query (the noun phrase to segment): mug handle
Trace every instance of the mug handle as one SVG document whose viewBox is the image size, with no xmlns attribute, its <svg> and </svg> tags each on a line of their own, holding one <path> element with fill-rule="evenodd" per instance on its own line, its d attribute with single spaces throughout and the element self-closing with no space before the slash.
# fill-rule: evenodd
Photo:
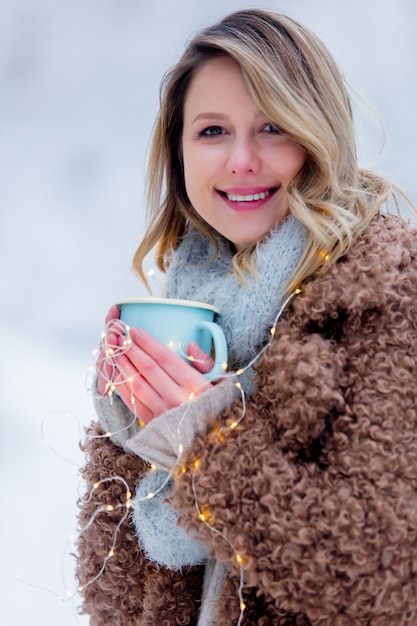
<svg viewBox="0 0 417 626">
<path fill-rule="evenodd" d="M 214 343 L 215 361 L 213 368 L 208 372 L 204 374 L 210 381 L 216 381 L 224 375 L 227 368 L 228 350 L 225 336 L 221 327 L 214 322 L 203 321 L 199 321 L 196 325 L 198 329 L 207 330 L 211 335 Z"/>
</svg>

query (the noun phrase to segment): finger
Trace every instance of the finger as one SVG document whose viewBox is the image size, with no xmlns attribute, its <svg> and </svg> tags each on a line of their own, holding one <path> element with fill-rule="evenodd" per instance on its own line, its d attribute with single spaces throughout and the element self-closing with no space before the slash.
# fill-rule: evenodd
<svg viewBox="0 0 417 626">
<path fill-rule="evenodd" d="M 101 350 L 98 358 L 96 362 L 97 384 L 97 392 L 101 395 L 106 394 L 109 390 L 110 385 L 114 382 L 115 377 L 117 373 L 116 363 L 114 358 L 106 355 L 105 351 Z"/>
<path fill-rule="evenodd" d="M 133 380 L 134 391 L 135 397 L 139 398 L 142 403 L 146 405 L 155 417 L 169 409 L 178 406 L 190 397 L 190 390 L 181 386 L 172 379 L 160 366 L 157 360 L 150 356 L 141 349 L 137 345 L 133 344 L 124 358 L 119 357 L 118 361 L 123 361 L 123 370 L 128 372 L 135 371 L 136 375 Z M 124 359 L 129 360 L 131 369 L 125 365 Z"/>
<path fill-rule="evenodd" d="M 120 312 L 119 308 L 115 305 L 113 305 L 109 310 L 107 314 L 105 319 L 105 323 L 106 325 L 111 321 L 115 319 L 119 319 L 120 317 Z"/>
<path fill-rule="evenodd" d="M 152 387 L 149 383 L 137 370 L 133 365 L 127 356 L 120 356 L 117 360 L 117 366 L 120 373 L 116 379 L 117 389 L 124 383 L 124 389 L 129 391 L 131 404 L 135 404 L 135 400 L 139 400 L 143 406 L 147 407 L 153 416 L 159 415 L 167 408 L 166 403 L 158 393 L 156 389 Z"/>
<path fill-rule="evenodd" d="M 128 352 L 129 358 L 148 382 L 155 388 L 163 391 L 163 395 L 171 401 L 174 407 L 181 403 L 207 383 L 203 375 L 187 363 L 180 357 L 144 330 L 135 328 L 130 331 L 133 342 Z"/>
<path fill-rule="evenodd" d="M 145 424 L 149 423 L 152 419 L 160 415 L 169 408 L 172 408 L 172 404 L 168 404 L 149 383 L 137 370 L 133 365 L 127 356 L 122 355 L 117 358 L 117 365 L 118 373 L 115 378 L 115 382 L 118 393 L 130 410 Z M 180 404 L 179 400 L 176 404 Z"/>
<path fill-rule="evenodd" d="M 200 372 L 205 373 L 211 371 L 214 365 L 214 361 L 208 354 L 204 352 L 196 342 L 191 342 L 187 348 L 187 354 L 193 366 Z"/>
<path fill-rule="evenodd" d="M 132 393 L 131 385 L 128 383 L 125 383 L 117 385 L 117 391 L 121 399 L 124 403 L 137 418 L 144 424 L 149 423 L 154 417 L 153 413 L 135 396 Z"/>
<path fill-rule="evenodd" d="M 96 361 L 97 381 L 97 391 L 100 395 L 104 395 L 108 390 L 110 381 L 111 383 L 115 374 L 115 366 L 112 357 L 114 350 L 117 346 L 117 332 L 111 330 L 111 322 L 120 318 L 120 312 L 118 307 L 115 305 L 110 308 L 105 319 L 105 329 L 103 333 L 99 348 L 99 354 Z"/>
</svg>

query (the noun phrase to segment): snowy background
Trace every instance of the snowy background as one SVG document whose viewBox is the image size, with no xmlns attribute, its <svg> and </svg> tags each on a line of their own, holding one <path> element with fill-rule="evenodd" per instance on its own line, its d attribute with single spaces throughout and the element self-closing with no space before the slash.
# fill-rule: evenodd
<svg viewBox="0 0 417 626">
<path fill-rule="evenodd" d="M 357 110 L 361 163 L 391 176 L 417 202 L 417 181 L 414 162 L 417 136 L 416 78 L 417 72 L 417 4 L 412 0 L 272 0 L 263 3 L 227 0 L 0 0 L 0 207 L 1 305 L 0 309 L 2 406 L 1 419 L 0 626 L 23 626 L 30 623 L 46 626 L 72 626 L 88 624 L 87 618 L 77 618 L 72 602 L 62 603 L 55 597 L 75 588 L 71 576 L 71 559 L 65 556 L 68 536 L 74 533 L 78 482 L 76 467 L 82 463 L 75 415 L 84 426 L 94 417 L 85 381 L 108 307 L 119 298 L 145 294 L 130 268 L 132 256 L 143 231 L 143 181 L 147 142 L 156 111 L 160 77 L 178 59 L 188 36 L 231 10 L 258 5 L 288 14 L 302 21 L 320 35 L 336 57 L 351 85 L 371 102 L 384 124 L 388 136 L 384 154 L 380 157 L 381 140 L 379 127 L 362 103 Z M 76 465 L 65 462 L 43 444 L 44 435 L 56 452 Z M 47 589 L 43 591 L 18 581 L 18 574 L 25 582 Z"/>
</svg>

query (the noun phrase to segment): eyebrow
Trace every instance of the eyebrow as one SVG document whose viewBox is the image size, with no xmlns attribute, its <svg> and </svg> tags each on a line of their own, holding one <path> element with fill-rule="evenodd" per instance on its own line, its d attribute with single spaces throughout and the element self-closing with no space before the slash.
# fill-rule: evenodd
<svg viewBox="0 0 417 626">
<path fill-rule="evenodd" d="M 199 114 L 193 119 L 192 123 L 193 123 L 201 119 L 212 120 L 210 119 L 215 119 L 224 120 L 229 119 L 229 116 L 220 113 L 212 112 L 203 112 Z"/>
<path fill-rule="evenodd" d="M 198 114 L 197 114 L 193 120 L 192 119 L 192 123 L 196 123 L 194 122 L 201 120 L 199 119 L 210 120 L 227 120 L 231 117 L 229 116 L 221 113 L 213 112 L 202 112 Z M 257 112 L 254 117 L 256 118 L 254 119 L 265 117 L 261 112 Z"/>
</svg>

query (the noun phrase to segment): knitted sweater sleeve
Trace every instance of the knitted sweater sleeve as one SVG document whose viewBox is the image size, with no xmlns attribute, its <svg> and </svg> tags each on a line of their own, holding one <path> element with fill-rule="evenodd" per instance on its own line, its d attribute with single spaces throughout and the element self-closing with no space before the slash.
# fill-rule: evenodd
<svg viewBox="0 0 417 626">
<path fill-rule="evenodd" d="M 168 412 L 141 430 L 136 418 L 118 397 L 94 396 L 94 403 L 100 422 L 92 425 L 87 432 L 83 447 L 88 456 L 82 474 L 86 482 L 86 492 L 79 502 L 80 511 L 79 520 L 81 532 L 77 544 L 77 575 L 83 600 L 83 611 L 91 616 L 91 626 L 102 626 L 109 623 L 125 624 L 128 619 L 140 619 L 144 625 L 159 624 L 164 619 L 173 624 L 189 623 L 191 616 L 195 616 L 200 600 L 203 570 L 200 565 L 207 559 L 207 549 L 195 532 L 187 533 L 177 525 L 177 513 L 164 501 L 173 488 L 169 473 L 178 461 L 180 447 L 185 450 L 191 446 L 197 434 L 207 433 L 211 422 L 239 393 L 232 379 L 228 378 L 192 401 Z M 168 593 L 181 597 L 180 605 L 173 600 L 169 609 L 159 600 Z M 149 472 L 149 462 L 158 464 L 159 470 Z M 129 491 L 133 503 L 127 508 Z M 156 492 L 153 498 L 146 498 L 150 491 Z"/>
<path fill-rule="evenodd" d="M 410 272 L 410 255 L 403 252 L 387 262 L 401 264 L 401 272 L 383 269 L 391 287 L 373 290 L 376 276 L 363 273 L 363 286 L 349 285 L 348 266 L 339 283 L 322 280 L 320 294 L 314 286 L 296 305 L 293 317 L 282 322 L 275 342 L 259 363 L 256 392 L 245 408 L 238 403 L 226 411 L 209 435 L 199 435 L 193 447 L 181 461 L 186 471 L 179 472 L 170 502 L 180 513 L 180 524 L 199 533 L 217 558 L 237 575 L 242 567 L 246 586 L 253 587 L 279 610 L 306 615 L 312 624 L 387 624 L 399 626 L 409 620 L 417 623 L 417 577 L 416 573 L 417 545 L 417 464 L 416 460 L 417 440 L 417 277 L 416 256 Z M 314 319 L 307 320 L 303 310 L 312 309 L 318 295 L 324 296 L 339 298 L 338 308 L 318 300 Z M 238 427 L 227 432 L 226 424 L 241 420 Z"/>
<path fill-rule="evenodd" d="M 170 471 L 177 464 L 182 453 L 191 447 L 197 434 L 206 433 L 217 416 L 235 401 L 237 397 L 241 395 L 240 390 L 243 382 L 246 389 L 250 389 L 251 381 L 248 377 L 240 383 L 233 373 L 224 378 L 221 382 L 199 395 L 194 399 L 168 411 L 152 421 L 144 428 L 140 428 L 138 419 L 117 396 L 108 397 L 95 394 L 94 403 L 102 430 L 111 440 L 114 444 L 126 451 L 133 452 L 149 463 L 155 465 L 160 469 Z"/>
<path fill-rule="evenodd" d="M 234 376 L 230 376 L 189 402 L 166 412 L 142 429 L 138 425 L 138 421 L 118 397 L 95 396 L 95 406 L 103 431 L 112 442 L 129 453 L 133 453 L 143 461 L 154 466 L 151 471 L 143 472 L 133 495 L 133 520 L 139 543 L 144 553 L 152 562 L 176 570 L 201 564 L 208 558 L 207 549 L 194 531 L 189 534 L 177 525 L 177 515 L 165 501 L 172 489 L 171 471 L 178 462 L 183 452 L 191 446 L 197 433 L 207 433 L 212 420 L 230 404 L 239 393 Z"/>
</svg>

